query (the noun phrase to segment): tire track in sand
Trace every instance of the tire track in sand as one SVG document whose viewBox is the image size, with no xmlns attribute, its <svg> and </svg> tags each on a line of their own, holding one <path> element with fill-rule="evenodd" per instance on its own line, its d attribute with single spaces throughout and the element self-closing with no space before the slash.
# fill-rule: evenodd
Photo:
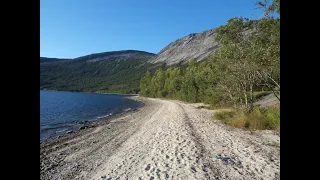
<svg viewBox="0 0 320 180">
<path fill-rule="evenodd" d="M 205 174 L 205 177 L 208 179 L 219 179 L 221 173 L 220 172 L 216 165 L 212 164 L 211 161 L 205 158 L 207 150 L 206 149 L 203 140 L 199 134 L 197 132 L 193 124 L 185 110 L 183 106 L 182 105 L 177 103 L 178 106 L 182 109 L 184 117 L 186 124 L 190 129 L 190 133 L 194 142 L 199 149 L 200 150 L 199 157 L 202 159 L 203 163 L 202 169 Z M 208 173 L 208 167 L 212 173 L 214 177 L 210 178 L 209 174 Z"/>
</svg>

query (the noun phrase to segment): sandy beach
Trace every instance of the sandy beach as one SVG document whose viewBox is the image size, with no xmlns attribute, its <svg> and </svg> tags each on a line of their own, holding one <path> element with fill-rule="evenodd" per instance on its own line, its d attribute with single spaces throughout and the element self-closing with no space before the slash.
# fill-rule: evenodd
<svg viewBox="0 0 320 180">
<path fill-rule="evenodd" d="M 217 179 L 280 179 L 280 135 L 274 131 L 251 131 L 239 129 L 224 125 L 211 117 L 216 110 L 197 109 L 198 104 L 187 104 L 179 101 L 135 97 L 146 105 L 140 109 L 110 120 L 105 121 L 98 126 L 85 129 L 73 134 L 48 142 L 40 144 L 40 179 L 96 179 L 121 179 L 182 179 L 186 180 Z"/>
</svg>

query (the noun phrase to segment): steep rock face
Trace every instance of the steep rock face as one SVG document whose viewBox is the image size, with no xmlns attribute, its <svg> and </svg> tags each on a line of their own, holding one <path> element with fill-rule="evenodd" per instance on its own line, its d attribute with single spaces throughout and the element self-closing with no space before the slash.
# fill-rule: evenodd
<svg viewBox="0 0 320 180">
<path fill-rule="evenodd" d="M 198 61 L 201 61 L 211 53 L 216 51 L 220 47 L 218 43 L 214 39 L 215 28 L 210 30 L 205 31 L 198 33 L 194 33 L 179 39 L 171 43 L 163 49 L 155 56 L 148 61 L 151 63 L 165 63 L 170 66 L 176 64 L 181 63 L 183 64 L 194 58 Z"/>
</svg>

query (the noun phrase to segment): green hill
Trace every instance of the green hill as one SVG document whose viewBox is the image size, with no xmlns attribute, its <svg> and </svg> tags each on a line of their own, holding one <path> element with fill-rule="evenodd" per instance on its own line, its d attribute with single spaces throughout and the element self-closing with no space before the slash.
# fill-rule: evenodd
<svg viewBox="0 0 320 180">
<path fill-rule="evenodd" d="M 40 57 L 40 89 L 45 89 L 65 91 L 95 92 L 116 93 L 138 93 L 139 89 L 139 82 L 142 76 L 144 76 L 147 70 L 154 72 L 156 68 L 163 65 L 161 64 L 153 64 L 146 62 L 155 54 L 142 51 L 128 50 L 124 51 L 116 51 L 93 54 L 69 60 L 64 59 L 48 58 L 54 60 L 44 61 L 42 63 Z"/>
</svg>

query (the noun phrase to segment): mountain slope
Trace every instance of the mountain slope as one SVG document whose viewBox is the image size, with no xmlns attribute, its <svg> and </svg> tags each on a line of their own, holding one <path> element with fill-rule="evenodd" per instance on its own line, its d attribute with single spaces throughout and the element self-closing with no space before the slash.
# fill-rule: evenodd
<svg viewBox="0 0 320 180">
<path fill-rule="evenodd" d="M 166 65 L 183 64 L 194 58 L 198 61 L 204 60 L 209 54 L 217 50 L 219 47 L 219 43 L 214 41 L 214 37 L 215 29 L 204 31 L 200 33 L 194 33 L 179 39 L 171 43 L 163 49 L 155 56 L 148 61 L 151 63 L 166 63 Z"/>
<path fill-rule="evenodd" d="M 147 70 L 153 71 L 153 69 L 158 67 L 158 64 L 153 64 L 146 62 L 155 54 L 141 51 L 127 50 L 129 51 L 117 51 L 93 54 L 86 56 L 84 56 L 67 61 L 58 61 L 47 63 L 40 63 L 40 89 L 46 89 L 68 91 L 100 92 L 115 93 L 138 93 L 139 89 L 139 82 L 141 77 L 145 74 Z"/>
</svg>

